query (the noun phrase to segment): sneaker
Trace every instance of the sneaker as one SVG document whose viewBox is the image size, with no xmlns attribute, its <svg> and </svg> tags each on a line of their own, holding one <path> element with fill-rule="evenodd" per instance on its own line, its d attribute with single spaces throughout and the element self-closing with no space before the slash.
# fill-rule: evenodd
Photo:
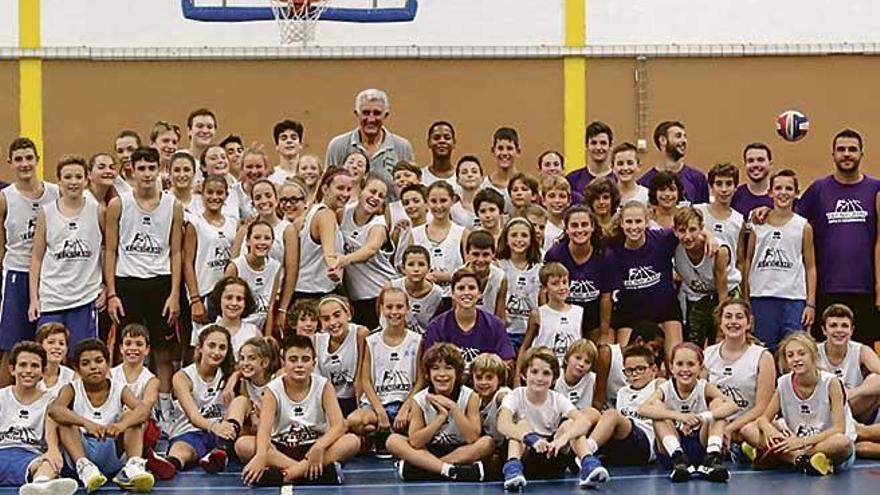
<svg viewBox="0 0 880 495">
<path fill-rule="evenodd" d="M 697 472 L 710 481 L 719 482 L 727 482 L 730 476 L 728 471 L 724 466 L 721 458 L 721 454 L 716 452 L 706 454 L 702 463 L 697 469 Z"/>
<path fill-rule="evenodd" d="M 442 479 L 439 475 L 434 475 L 415 466 L 403 460 L 399 460 L 396 465 L 397 477 L 403 481 L 422 481 Z"/>
<path fill-rule="evenodd" d="M 83 458 L 76 462 L 76 470 L 79 478 L 85 488 L 87 493 L 91 493 L 101 488 L 107 482 L 107 478 L 100 471 L 97 466 L 88 459 Z"/>
<path fill-rule="evenodd" d="M 468 464 L 455 464 L 450 472 L 449 479 L 457 481 L 483 481 L 484 477 L 484 468 L 482 462 L 478 461 L 477 462 Z"/>
<path fill-rule="evenodd" d="M 177 469 L 176 465 L 164 457 L 159 455 L 149 449 L 146 454 L 146 468 L 156 476 L 160 480 L 169 480 L 174 478 L 177 473 Z"/>
<path fill-rule="evenodd" d="M 599 459 L 591 454 L 582 459 L 581 464 L 579 480 L 579 487 L 586 488 L 595 487 L 610 480 L 610 475 Z"/>
<path fill-rule="evenodd" d="M 59 478 L 51 480 L 38 482 L 32 482 L 21 486 L 19 490 L 19 495 L 73 495 L 78 488 L 78 484 L 75 479 L 67 478 Z"/>
<path fill-rule="evenodd" d="M 749 462 L 755 462 L 755 460 L 758 456 L 758 450 L 753 446 L 746 442 L 742 442 L 740 445 L 740 449 L 744 457 L 748 459 Z"/>
<path fill-rule="evenodd" d="M 823 453 L 819 452 L 809 456 L 805 454 L 798 456 L 795 462 L 796 467 L 803 470 L 807 474 L 817 476 L 825 476 L 833 474 L 834 470 L 833 462 Z"/>
<path fill-rule="evenodd" d="M 134 457 L 129 459 L 125 466 L 121 469 L 113 479 L 114 483 L 124 490 L 128 491 L 143 492 L 150 492 L 155 484 L 155 479 L 153 475 L 146 470 L 146 460 L 139 457 Z"/>
<path fill-rule="evenodd" d="M 321 484 L 328 485 L 342 485 L 344 482 L 344 476 L 342 466 L 338 461 L 324 467 L 322 475 L 319 480 Z"/>
<path fill-rule="evenodd" d="M 693 469 L 686 455 L 683 451 L 679 450 L 672 455 L 672 470 L 670 474 L 670 479 L 674 482 L 685 482 L 690 480 Z"/>
<path fill-rule="evenodd" d="M 215 448 L 199 460 L 200 465 L 208 474 L 214 474 L 225 470 L 228 463 L 228 455 L 224 449 Z"/>
<path fill-rule="evenodd" d="M 518 459 L 509 459 L 503 466 L 502 471 L 504 479 L 504 490 L 511 491 L 522 490 L 527 485 L 527 481 L 524 475 L 522 462 Z"/>
</svg>

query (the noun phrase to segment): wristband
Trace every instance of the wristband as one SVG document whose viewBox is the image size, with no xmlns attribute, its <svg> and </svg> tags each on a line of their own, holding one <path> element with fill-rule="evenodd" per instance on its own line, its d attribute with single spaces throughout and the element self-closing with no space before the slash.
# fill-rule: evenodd
<svg viewBox="0 0 880 495">
<path fill-rule="evenodd" d="M 523 436 L 522 440 L 525 445 L 533 449 L 537 442 L 541 440 L 541 438 L 538 434 L 534 432 L 530 432 Z"/>
<path fill-rule="evenodd" d="M 119 299 L 119 297 L 116 293 L 106 296 L 106 301 L 108 302 L 114 299 Z"/>
<path fill-rule="evenodd" d="M 276 311 L 280 313 L 286 314 L 288 311 L 286 309 L 278 307 Z"/>
<path fill-rule="evenodd" d="M 713 412 L 709 411 L 705 411 L 701 413 L 699 413 L 700 420 L 704 423 L 708 423 L 714 420 Z"/>
<path fill-rule="evenodd" d="M 815 310 L 816 309 L 816 305 L 815 304 L 807 303 L 804 305 L 807 307 Z"/>
</svg>

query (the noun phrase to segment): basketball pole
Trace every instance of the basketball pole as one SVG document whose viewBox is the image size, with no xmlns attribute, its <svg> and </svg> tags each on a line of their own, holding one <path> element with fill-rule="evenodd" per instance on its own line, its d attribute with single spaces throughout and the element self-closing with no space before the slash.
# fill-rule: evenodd
<svg viewBox="0 0 880 495">
<path fill-rule="evenodd" d="M 37 170 L 37 176 L 42 180 L 45 158 L 43 151 L 42 70 L 42 60 L 37 56 L 19 58 L 19 123 L 20 135 L 31 138 L 36 145 L 39 158 Z M 41 33 L 40 0 L 19 0 L 19 47 L 23 49 L 37 49 L 41 47 Z"/>
<path fill-rule="evenodd" d="M 568 170 L 578 169 L 586 164 L 584 137 L 586 126 L 586 59 L 581 55 L 565 55 L 563 59 L 564 83 L 564 153 L 566 166 Z M 586 0 L 565 0 L 565 48 L 584 48 L 586 41 Z"/>
</svg>

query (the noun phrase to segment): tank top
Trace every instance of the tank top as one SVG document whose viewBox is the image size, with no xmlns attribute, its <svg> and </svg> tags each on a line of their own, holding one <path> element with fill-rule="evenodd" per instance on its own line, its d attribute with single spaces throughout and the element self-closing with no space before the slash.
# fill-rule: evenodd
<svg viewBox="0 0 880 495">
<path fill-rule="evenodd" d="M 558 358 L 560 366 L 564 366 L 564 356 L 570 345 L 582 336 L 582 329 L 583 307 L 575 305 L 569 305 L 569 309 L 565 312 L 557 311 L 544 304 L 538 308 L 540 319 L 540 326 L 531 347 L 545 346 L 550 348 Z"/>
<path fill-rule="evenodd" d="M 189 378 L 192 384 L 192 397 L 201 416 L 208 420 L 219 421 L 225 416 L 226 408 L 222 397 L 223 383 L 223 375 L 221 370 L 217 369 L 214 376 L 210 382 L 204 381 L 199 374 L 195 363 L 180 370 Z M 172 439 L 185 433 L 201 431 L 193 425 L 180 405 L 179 400 L 175 399 L 174 403 L 175 409 L 175 420 L 168 435 Z"/>
<path fill-rule="evenodd" d="M 82 379 L 76 377 L 71 384 L 74 391 L 74 395 L 72 407 L 73 412 L 86 419 L 102 426 L 107 426 L 117 421 L 121 417 L 123 410 L 122 393 L 126 387 L 125 383 L 113 380 L 108 378 L 110 389 L 106 400 L 101 404 L 96 406 L 92 404 L 87 395 Z M 82 433 L 87 431 L 81 428 Z"/>
<path fill-rule="evenodd" d="M 448 414 L 446 420 L 443 425 L 438 429 L 429 443 L 431 445 L 449 447 L 461 445 L 467 443 L 464 437 L 460 431 L 454 419 L 452 414 Z M 431 424 L 439 415 L 437 409 L 426 399 L 430 389 L 424 388 L 414 396 L 414 402 L 423 411 L 425 424 Z M 463 385 L 460 388 L 456 403 L 462 412 L 466 411 L 469 399 L 474 392 L 468 387 Z"/>
<path fill-rule="evenodd" d="M 705 389 L 707 382 L 705 379 L 698 379 L 694 388 L 687 397 L 680 397 L 672 379 L 666 381 L 661 385 L 661 389 L 664 395 L 664 406 L 669 410 L 684 414 L 697 414 L 709 410 L 705 395 Z M 680 424 L 676 421 L 676 425 L 680 430 Z"/>
<path fill-rule="evenodd" d="M 545 228 L 543 247 L 543 251 L 548 251 L 552 246 L 556 244 L 557 240 L 564 234 L 564 230 L 549 221 L 547 221 Z"/>
<path fill-rule="evenodd" d="M 0 191 L 5 196 L 6 204 L 6 214 L 3 225 L 5 232 L 6 249 L 3 261 L 4 274 L 8 270 L 23 272 L 29 272 L 37 215 L 39 208 L 56 200 L 59 195 L 58 187 L 54 184 L 42 182 L 43 190 L 41 196 L 34 199 L 26 198 L 13 183 Z"/>
<path fill-rule="evenodd" d="M 46 393 L 50 398 L 50 400 L 54 400 L 58 395 L 62 387 L 72 382 L 76 375 L 73 370 L 65 366 L 61 365 L 59 368 L 59 374 L 58 379 L 54 385 L 50 387 L 46 386 L 43 380 L 39 381 L 38 389 Z"/>
<path fill-rule="evenodd" d="M 721 392 L 735 403 L 738 409 L 728 420 L 735 419 L 754 407 L 756 398 L 758 371 L 761 357 L 767 349 L 755 344 L 750 344 L 742 355 L 735 361 L 727 361 L 721 355 L 723 342 L 708 347 L 705 352 L 704 364 L 708 372 L 708 381 L 718 387 Z"/>
<path fill-rule="evenodd" d="M 564 371 L 555 383 L 554 390 L 569 398 L 569 399 L 578 410 L 584 410 L 592 405 L 594 393 L 596 377 L 595 373 L 591 371 L 587 373 L 575 384 L 570 386 L 565 382 Z"/>
<path fill-rule="evenodd" d="M 225 216 L 223 225 L 218 227 L 210 223 L 200 214 L 191 221 L 197 236 L 197 250 L 195 260 L 195 266 L 199 296 L 206 297 L 213 289 L 215 284 L 223 278 L 226 266 L 230 261 L 232 243 L 236 233 L 236 222 Z"/>
<path fill-rule="evenodd" d="M 729 246 L 732 250 L 731 257 L 732 261 L 736 259 L 740 233 L 744 222 L 743 215 L 733 209 L 727 219 L 720 219 L 713 216 L 710 211 L 708 203 L 704 203 L 693 206 L 702 213 L 705 229 L 712 233 L 716 238 Z"/>
<path fill-rule="evenodd" d="M 505 271 L 493 264 L 489 267 L 489 274 L 487 278 L 486 286 L 483 291 L 479 304 L 480 308 L 494 315 L 496 311 L 497 302 L 502 281 L 505 276 Z"/>
<path fill-rule="evenodd" d="M 843 382 L 846 388 L 850 389 L 860 386 L 864 380 L 864 378 L 861 367 L 860 356 L 863 344 L 852 341 L 848 341 L 846 355 L 840 363 L 836 365 L 831 362 L 827 354 L 825 342 L 818 344 L 821 367 L 832 373 Z"/>
<path fill-rule="evenodd" d="M 819 371 L 819 380 L 813 392 L 809 398 L 803 400 L 798 397 L 794 390 L 792 383 L 792 373 L 787 373 L 777 379 L 777 390 L 779 394 L 781 415 L 788 430 L 798 437 L 814 436 L 831 427 L 832 423 L 831 407 L 828 389 L 832 380 L 837 379 L 833 374 L 825 371 Z M 849 404 L 845 402 L 845 430 L 844 434 L 852 440 L 856 438 L 855 424 L 851 414 Z"/>
<path fill-rule="evenodd" d="M 255 325 L 244 320 L 242 320 L 239 329 L 233 335 L 230 330 L 233 357 L 236 362 L 238 361 L 239 352 L 244 343 L 251 338 L 262 336 L 261 332 Z M 215 322 L 219 326 L 222 319 L 219 316 Z"/>
<path fill-rule="evenodd" d="M 240 212 L 240 208 L 237 195 L 233 194 L 234 190 L 230 187 L 228 196 L 224 204 L 221 209 L 221 214 L 226 218 L 230 220 L 233 224 L 237 225 L 241 219 Z M 198 217 L 202 217 L 205 210 L 203 198 L 200 194 L 198 195 L 193 195 L 189 204 L 184 207 L 185 218 L 189 222 Z"/>
<path fill-rule="evenodd" d="M 619 344 L 610 344 L 611 356 L 611 360 L 606 385 L 606 401 L 610 407 L 615 407 L 617 403 L 618 391 L 627 386 L 626 378 L 623 372 L 624 362 L 623 354 Z"/>
<path fill-rule="evenodd" d="M 322 246 L 311 237 L 311 226 L 316 214 L 327 207 L 321 202 L 310 207 L 306 213 L 299 236 L 300 248 L 299 273 L 295 288 L 296 292 L 313 293 L 328 293 L 335 290 L 337 283 L 331 280 L 327 275 L 327 265 L 325 261 Z M 336 252 L 341 254 L 344 248 L 342 234 L 337 227 L 334 243 Z"/>
<path fill-rule="evenodd" d="M 440 243 L 430 240 L 427 234 L 427 224 L 412 228 L 411 243 L 415 245 L 421 245 L 427 247 L 431 255 L 431 270 L 438 272 L 453 272 L 464 265 L 460 247 L 464 228 L 453 222 L 447 235 Z M 438 284 L 444 297 L 451 297 L 451 283 Z"/>
<path fill-rule="evenodd" d="M 46 419 L 47 409 L 53 399 L 47 393 L 43 393 L 39 398 L 30 404 L 24 405 L 15 397 L 13 385 L 0 389 L 0 450 L 8 448 L 21 448 L 37 454 L 42 453 L 44 449 L 44 428 Z"/>
<path fill-rule="evenodd" d="M 753 235 L 755 235 L 755 246 L 749 278 L 750 293 L 751 297 L 776 297 L 785 299 L 800 300 L 806 299 L 806 287 L 803 257 L 803 233 L 806 220 L 802 217 L 795 214 L 784 226 L 776 227 L 766 223 L 762 225 L 753 225 Z"/>
<path fill-rule="evenodd" d="M 675 248 L 674 259 L 675 270 L 682 278 L 681 290 L 688 301 L 697 301 L 716 293 L 715 260 L 715 255 L 704 254 L 699 263 L 694 264 L 688 255 L 685 247 L 680 244 Z M 727 268 L 727 289 L 728 293 L 738 286 L 742 279 L 741 273 L 736 267 L 736 254 L 731 246 L 722 241 L 721 245 L 730 250 L 730 258 Z"/>
<path fill-rule="evenodd" d="M 150 380 L 156 376 L 144 365 L 136 379 L 132 382 L 128 382 L 122 364 L 121 364 L 111 369 L 110 376 L 111 380 L 127 385 L 134 396 L 140 400 L 143 400 L 145 389 Z"/>
<path fill-rule="evenodd" d="M 480 412 L 482 428 L 482 434 L 491 436 L 495 442 L 496 446 L 503 445 L 506 437 L 498 431 L 497 427 L 498 419 L 498 414 L 500 407 L 499 395 L 509 393 L 511 389 L 505 386 L 500 386 L 493 395 L 486 405 L 481 407 Z"/>
<path fill-rule="evenodd" d="M 635 426 L 641 429 L 648 439 L 650 444 L 650 456 L 652 460 L 655 454 L 654 449 L 655 437 L 655 433 L 652 420 L 640 415 L 638 412 L 639 407 L 651 398 L 656 391 L 658 380 L 655 379 L 641 389 L 634 389 L 628 385 L 621 388 L 618 392 L 615 400 L 616 404 L 616 409 L 625 417 L 629 418 Z"/>
<path fill-rule="evenodd" d="M 276 296 L 273 292 L 276 278 L 281 268 L 281 263 L 268 257 L 261 271 L 251 268 L 243 254 L 232 261 L 236 268 L 239 277 L 247 282 L 253 295 L 256 305 L 255 311 L 243 320 L 260 328 L 264 327 L 270 305 Z"/>
<path fill-rule="evenodd" d="M 356 377 L 358 361 L 357 336 L 358 328 L 356 324 L 350 323 L 347 334 L 339 348 L 334 352 L 329 352 L 330 339 L 331 335 L 323 332 L 315 334 L 315 343 L 317 358 L 317 373 L 329 380 L 335 389 L 337 397 L 341 399 L 354 398 L 354 381 Z"/>
<path fill-rule="evenodd" d="M 520 270 L 509 260 L 500 260 L 500 268 L 504 270 L 507 281 L 507 297 L 505 305 L 508 323 L 507 330 L 509 334 L 520 335 L 525 333 L 528 325 L 528 320 L 532 310 L 538 308 L 538 296 L 541 287 L 538 276 L 542 263 L 537 263 L 528 267 L 524 270 Z"/>
<path fill-rule="evenodd" d="M 157 207 L 151 212 L 140 209 L 132 193 L 119 196 L 122 208 L 119 223 L 118 253 L 116 276 L 123 277 L 150 278 L 171 273 L 170 250 L 170 237 L 173 220 L 175 199 L 173 195 L 162 193 Z"/>
<path fill-rule="evenodd" d="M 394 251 L 391 243 L 386 240 L 385 244 L 370 258 L 363 262 L 351 264 L 345 268 L 344 273 L 345 286 L 351 299 L 357 301 L 376 298 L 384 285 L 397 274 L 391 259 Z M 387 237 L 388 229 L 383 215 L 375 215 L 363 225 L 359 225 L 355 222 L 354 213 L 357 205 L 345 207 L 340 227 L 344 240 L 344 248 L 346 255 L 355 252 L 366 244 L 371 231 L 375 228 L 380 228 L 385 230 Z"/>
<path fill-rule="evenodd" d="M 371 373 L 375 390 L 380 400 L 383 405 L 397 401 L 404 402 L 412 389 L 417 377 L 418 365 L 418 356 L 422 338 L 420 334 L 407 330 L 404 338 L 399 345 L 392 347 L 385 343 L 381 332 L 367 336 L 366 343 L 369 349 L 373 365 Z"/>
<path fill-rule="evenodd" d="M 406 315 L 407 329 L 420 335 L 424 335 L 430 322 L 433 318 L 436 311 L 442 301 L 442 291 L 435 283 L 428 293 L 420 298 L 416 298 L 411 294 L 407 292 L 409 303 L 409 310 Z M 405 277 L 401 277 L 396 279 L 391 280 L 391 286 L 398 288 L 405 291 Z M 380 317 L 380 325 L 385 327 L 384 317 Z"/>
<path fill-rule="evenodd" d="M 273 394 L 277 403 L 276 413 L 272 435 L 272 442 L 291 448 L 314 443 L 326 432 L 329 427 L 322 400 L 324 387 L 327 382 L 326 378 L 312 373 L 307 395 L 300 401 L 294 401 L 288 394 L 282 377 L 275 378 L 266 386 L 267 390 Z"/>
<path fill-rule="evenodd" d="M 480 228 L 479 220 L 475 213 L 467 209 L 462 205 L 461 201 L 458 201 L 453 204 L 450 210 L 450 217 L 453 222 L 466 228 L 471 229 Z"/>
<path fill-rule="evenodd" d="M 76 216 L 69 218 L 61 214 L 55 201 L 43 206 L 45 221 L 46 248 L 43 259 L 39 289 L 40 309 L 44 312 L 60 311 L 81 306 L 95 300 L 101 291 L 102 280 L 101 261 L 101 252 L 103 237 L 99 223 L 100 209 L 98 203 L 90 197 L 86 197 L 82 209 Z"/>
<path fill-rule="evenodd" d="M 403 220 L 408 220 L 409 218 L 404 209 L 401 201 L 397 201 L 389 202 L 387 206 L 390 218 L 390 228 L 393 229 L 395 225 L 399 222 Z"/>
</svg>

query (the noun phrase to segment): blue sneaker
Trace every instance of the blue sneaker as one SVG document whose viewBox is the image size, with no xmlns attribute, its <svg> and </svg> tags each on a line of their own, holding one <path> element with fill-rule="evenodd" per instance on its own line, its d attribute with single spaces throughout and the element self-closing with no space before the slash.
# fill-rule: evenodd
<svg viewBox="0 0 880 495">
<path fill-rule="evenodd" d="M 526 486 L 527 482 L 523 472 L 523 465 L 520 459 L 509 459 L 503 466 L 502 471 L 504 478 L 504 489 L 508 491 L 514 491 L 523 489 Z"/>
<path fill-rule="evenodd" d="M 582 459 L 581 464 L 579 484 L 580 488 L 591 488 L 606 482 L 610 479 L 610 475 L 599 459 L 591 454 Z"/>
</svg>

